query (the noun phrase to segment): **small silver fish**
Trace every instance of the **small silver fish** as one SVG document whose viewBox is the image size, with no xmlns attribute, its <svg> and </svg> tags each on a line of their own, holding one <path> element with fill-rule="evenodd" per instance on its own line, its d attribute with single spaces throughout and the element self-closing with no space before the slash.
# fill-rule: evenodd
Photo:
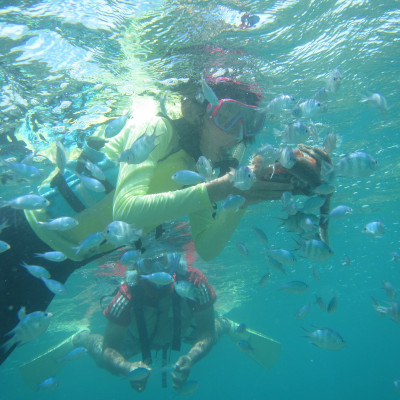
<svg viewBox="0 0 400 400">
<path fill-rule="evenodd" d="M 297 261 L 296 257 L 295 256 L 291 251 L 284 249 L 267 249 L 267 254 L 274 259 L 280 263 L 280 264 L 290 266 L 290 265 L 294 265 Z"/>
<path fill-rule="evenodd" d="M 335 166 L 335 170 L 336 176 L 349 177 L 357 178 L 361 177 L 365 177 L 370 175 L 374 173 L 378 167 L 378 162 L 370 155 L 364 152 L 359 152 L 351 153 L 341 158 L 337 165 Z"/>
<path fill-rule="evenodd" d="M 36 257 L 40 257 L 50 261 L 56 262 L 60 262 L 65 261 L 67 257 L 62 252 L 56 251 L 52 251 L 50 252 L 40 253 L 36 253 L 35 255 Z"/>
<path fill-rule="evenodd" d="M 41 226 L 46 228 L 46 229 L 58 231 L 63 231 L 71 229 L 77 226 L 79 222 L 75 219 L 71 217 L 60 217 L 55 219 L 54 219 L 47 222 L 36 222 Z"/>
<path fill-rule="evenodd" d="M 382 237 L 385 232 L 385 228 L 384 224 L 380 221 L 374 221 L 367 224 L 366 224 L 362 231 L 362 233 L 363 233 L 369 236 L 375 237 L 377 238 Z"/>
<path fill-rule="evenodd" d="M 139 164 L 145 161 L 150 155 L 157 146 L 156 141 L 156 132 L 157 130 L 155 126 L 152 134 L 148 136 L 147 132 L 145 133 L 137 139 L 135 141 L 130 148 L 125 150 L 122 152 L 118 161 L 123 162 L 130 164 Z"/>
<path fill-rule="evenodd" d="M 266 259 L 269 265 L 276 271 L 284 275 L 286 275 L 287 274 L 282 264 L 272 257 L 268 255 L 266 255 Z"/>
<path fill-rule="evenodd" d="M 198 290 L 196 286 L 192 283 L 188 281 L 177 281 L 175 282 L 174 283 L 174 287 L 177 294 L 181 297 L 189 299 L 193 301 L 197 301 L 198 295 Z"/>
<path fill-rule="evenodd" d="M 342 337 L 339 333 L 329 328 L 324 328 L 316 329 L 312 332 L 308 331 L 303 328 L 306 332 L 306 337 L 308 337 L 312 340 L 313 344 L 319 347 L 326 349 L 335 351 L 341 349 L 346 346 L 346 343 Z"/>
<path fill-rule="evenodd" d="M 38 384 L 37 389 L 40 390 L 53 390 L 57 388 L 58 388 L 60 383 L 58 379 L 54 377 L 50 377 Z"/>
<path fill-rule="evenodd" d="M 249 341 L 242 339 L 236 342 L 236 343 L 239 348 L 243 351 L 246 352 L 253 352 L 254 350 L 254 349 L 250 343 Z"/>
<path fill-rule="evenodd" d="M 171 178 L 176 182 L 181 185 L 194 185 L 207 181 L 207 178 L 206 178 L 198 173 L 193 171 L 187 170 L 180 170 L 173 174 Z"/>
<path fill-rule="evenodd" d="M 300 108 L 301 113 L 300 115 L 304 118 L 310 118 L 316 114 L 318 112 L 325 112 L 326 110 L 326 106 L 318 100 L 314 98 L 312 98 L 304 101 L 299 104 L 298 105 L 299 110 Z"/>
<path fill-rule="evenodd" d="M 319 196 L 315 196 L 307 199 L 303 206 L 301 210 L 304 213 L 308 213 L 315 210 L 319 210 L 324 203 L 326 202 L 326 198 L 324 197 Z"/>
<path fill-rule="evenodd" d="M 100 193 L 105 192 L 105 188 L 103 184 L 97 179 L 76 173 L 77 175 L 84 187 L 91 191 L 97 192 Z"/>
<path fill-rule="evenodd" d="M 320 277 L 315 267 L 313 265 L 312 270 L 312 272 L 314 280 L 317 282 L 318 282 L 320 281 Z"/>
<path fill-rule="evenodd" d="M 259 288 L 260 287 L 263 287 L 269 282 L 271 275 L 270 273 L 266 273 L 266 274 L 262 276 L 258 283 Z"/>
<path fill-rule="evenodd" d="M 264 166 L 272 163 L 279 159 L 280 154 L 280 150 L 277 148 L 268 143 L 266 143 L 260 148 L 255 152 L 254 156 L 259 156 L 263 158 L 263 162 L 262 165 Z"/>
<path fill-rule="evenodd" d="M 52 318 L 53 314 L 48 312 L 36 311 L 26 315 L 25 307 L 23 307 L 19 310 L 18 315 L 19 323 L 15 328 L 10 331 L 7 335 L 14 335 L 1 347 L 4 352 L 7 352 L 14 344 L 21 345 L 26 343 L 34 339 L 44 333 L 47 329 Z"/>
<path fill-rule="evenodd" d="M 277 136 L 281 136 L 284 141 L 289 144 L 295 144 L 304 143 L 310 135 L 310 131 L 305 123 L 301 121 L 295 121 L 297 122 L 290 123 L 286 125 L 285 130 L 281 132 L 277 130 L 274 130 L 274 134 Z"/>
<path fill-rule="evenodd" d="M 8 243 L 4 241 L 0 241 L 0 253 L 2 253 L 6 251 L 12 247 L 8 244 Z"/>
<path fill-rule="evenodd" d="M 231 167 L 230 181 L 233 182 L 233 186 L 242 191 L 249 190 L 257 179 L 255 173 L 247 166 L 242 166 L 237 169 L 232 169 Z"/>
<path fill-rule="evenodd" d="M 209 160 L 204 156 L 200 156 L 196 164 L 196 167 L 199 174 L 208 180 L 211 179 L 213 172 L 212 166 Z"/>
<path fill-rule="evenodd" d="M 383 281 L 382 283 L 382 287 L 385 291 L 387 296 L 388 297 L 393 300 L 395 299 L 396 295 L 396 290 L 393 286 L 389 281 Z"/>
<path fill-rule="evenodd" d="M 333 185 L 326 183 L 325 183 L 313 189 L 313 192 L 316 194 L 323 195 L 327 195 L 335 192 L 336 191 L 336 187 Z"/>
<path fill-rule="evenodd" d="M 338 300 L 337 296 L 333 296 L 329 302 L 327 307 L 327 311 L 328 313 L 332 313 L 336 312 L 336 311 L 338 307 Z"/>
<path fill-rule="evenodd" d="M 238 211 L 240 207 L 242 207 L 246 200 L 243 196 L 230 194 L 223 202 L 222 205 L 222 209 L 226 211 Z"/>
<path fill-rule="evenodd" d="M 389 108 L 388 107 L 387 102 L 384 96 L 378 93 L 374 93 L 369 96 L 364 97 L 361 101 L 366 103 L 376 108 L 383 114 L 387 112 Z"/>
<path fill-rule="evenodd" d="M 0 207 L 10 206 L 15 209 L 36 210 L 42 209 L 48 206 L 50 203 L 46 198 L 38 195 L 24 195 L 2 203 Z"/>
<path fill-rule="evenodd" d="M 141 255 L 140 251 L 134 250 L 129 250 L 124 253 L 120 259 L 120 262 L 121 264 L 130 266 L 134 265 Z"/>
<path fill-rule="evenodd" d="M 149 275 L 140 275 L 142 279 L 145 279 L 155 284 L 164 286 L 170 284 L 174 282 L 174 279 L 169 273 L 165 272 L 156 272 Z"/>
<path fill-rule="evenodd" d="M 281 150 L 281 154 L 279 160 L 282 166 L 287 169 L 291 169 L 295 164 L 297 162 L 297 158 L 293 150 L 293 149 L 288 146 L 286 146 Z"/>
<path fill-rule="evenodd" d="M 291 192 L 285 191 L 282 195 L 281 199 L 282 205 L 282 210 L 290 215 L 294 215 L 297 214 L 298 210 L 297 204 Z"/>
<path fill-rule="evenodd" d="M 322 87 L 316 91 L 313 97 L 313 99 L 314 99 L 321 102 L 325 100 L 329 97 L 329 91 L 326 87 Z"/>
<path fill-rule="evenodd" d="M 342 78 L 342 76 L 338 68 L 336 68 L 329 72 L 327 80 L 327 85 L 330 92 L 335 93 L 339 88 L 341 84 Z"/>
<path fill-rule="evenodd" d="M 105 129 L 105 138 L 109 139 L 115 136 L 122 131 L 128 119 L 129 115 L 130 114 L 126 114 L 119 117 L 110 120 Z"/>
<path fill-rule="evenodd" d="M 400 324 L 400 301 L 396 301 L 398 302 L 394 302 L 388 307 L 382 306 L 378 304 L 379 305 L 374 305 L 375 310 L 379 313 L 385 315 L 389 315 L 395 322 Z"/>
<path fill-rule="evenodd" d="M 142 367 L 136 367 L 128 373 L 127 378 L 128 380 L 133 382 L 142 381 L 148 378 L 151 372 L 151 370 L 150 368 Z"/>
<path fill-rule="evenodd" d="M 39 279 L 44 278 L 50 278 L 50 274 L 44 267 L 36 265 L 28 265 L 27 263 L 23 262 L 22 262 L 21 266 L 25 268 L 31 275 Z"/>
<path fill-rule="evenodd" d="M 299 308 L 296 313 L 295 316 L 296 319 L 301 319 L 305 318 L 305 317 L 308 313 L 311 307 L 311 304 L 306 304 Z"/>
<path fill-rule="evenodd" d="M 325 312 L 326 310 L 326 306 L 324 301 L 321 296 L 320 296 L 315 293 L 314 292 L 315 298 L 315 302 L 319 307 L 322 312 Z"/>
<path fill-rule="evenodd" d="M 2 163 L 8 168 L 21 177 L 30 180 L 37 180 L 41 178 L 41 171 L 37 168 L 31 165 L 26 164 L 22 163 L 13 163 L 3 160 Z"/>
<path fill-rule="evenodd" d="M 302 281 L 291 281 L 279 286 L 279 289 L 289 293 L 297 294 L 301 294 L 304 293 L 309 290 L 309 285 Z"/>
<path fill-rule="evenodd" d="M 205 99 L 214 106 L 217 106 L 219 103 L 219 99 L 211 88 L 207 83 L 203 76 L 201 76 L 201 85 L 203 93 Z"/>
<path fill-rule="evenodd" d="M 332 132 L 329 132 L 324 139 L 323 144 L 323 149 L 326 153 L 330 153 L 334 150 L 336 149 L 337 141 L 338 138 L 337 135 Z"/>
<path fill-rule="evenodd" d="M 77 347 L 72 350 L 67 354 L 60 359 L 59 362 L 62 363 L 73 361 L 81 358 L 87 354 L 87 349 L 83 347 Z"/>
<path fill-rule="evenodd" d="M 68 294 L 68 292 L 64 285 L 56 280 L 44 278 L 41 278 L 41 279 L 49 290 L 56 295 L 61 295 L 63 296 Z"/>
<path fill-rule="evenodd" d="M 106 178 L 102 169 L 95 164 L 88 160 L 84 161 L 85 168 L 91 173 L 91 174 L 93 177 L 94 178 L 101 181 L 104 181 Z"/>
<path fill-rule="evenodd" d="M 329 219 L 342 219 L 352 214 L 353 210 L 352 208 L 344 205 L 340 205 L 331 210 L 331 212 L 325 217 L 325 221 Z"/>
<path fill-rule="evenodd" d="M 253 230 L 261 242 L 266 246 L 269 244 L 269 241 L 267 236 L 264 231 L 260 228 L 255 226 L 252 226 Z"/>
<path fill-rule="evenodd" d="M 131 224 L 126 223 L 122 221 L 114 221 L 107 225 L 103 233 L 105 239 L 109 242 L 115 246 L 121 246 L 130 244 L 139 239 L 143 230 L 134 228 Z"/>
<path fill-rule="evenodd" d="M 247 247 L 244 243 L 238 242 L 240 243 L 236 243 L 236 246 L 238 250 L 242 255 L 247 256 L 249 255 L 249 251 Z"/>
<path fill-rule="evenodd" d="M 312 239 L 308 240 L 304 240 L 302 244 L 300 249 L 303 256 L 314 261 L 324 261 L 330 257 L 334 254 L 330 247 L 324 242 L 316 239 Z"/>
<path fill-rule="evenodd" d="M 76 250 L 76 255 L 80 253 L 84 253 L 88 252 L 93 249 L 99 247 L 102 242 L 106 240 L 102 232 L 97 232 L 92 234 L 91 234 L 86 237 L 79 246 L 72 248 Z"/>
<path fill-rule="evenodd" d="M 282 112 L 284 110 L 286 110 L 292 107 L 295 103 L 295 99 L 293 96 L 284 94 L 276 97 L 271 100 L 267 105 L 267 106 L 262 109 L 260 109 L 269 114 L 278 114 Z"/>
</svg>

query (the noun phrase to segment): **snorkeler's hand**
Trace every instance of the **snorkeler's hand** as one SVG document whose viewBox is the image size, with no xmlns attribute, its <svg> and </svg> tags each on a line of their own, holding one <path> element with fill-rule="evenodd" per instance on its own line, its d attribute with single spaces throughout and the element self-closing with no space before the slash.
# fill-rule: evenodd
<svg viewBox="0 0 400 400">
<path fill-rule="evenodd" d="M 141 393 L 145 388 L 149 377 L 151 372 L 151 368 L 142 362 L 132 362 L 131 365 L 130 371 L 127 376 L 128 379 L 132 388 Z"/>
<path fill-rule="evenodd" d="M 174 385 L 174 389 L 178 389 L 183 386 L 189 376 L 191 368 L 192 362 L 191 358 L 189 356 L 185 355 L 179 358 L 174 367 L 174 371 L 172 373 L 172 378 Z"/>
<path fill-rule="evenodd" d="M 246 200 L 244 207 L 264 201 L 277 200 L 281 199 L 282 195 L 285 191 L 291 191 L 293 188 L 292 184 L 288 182 L 281 182 L 277 180 L 272 181 L 268 180 L 261 180 L 257 179 L 249 190 L 245 191 L 241 191 L 240 195 L 241 194 Z"/>
</svg>

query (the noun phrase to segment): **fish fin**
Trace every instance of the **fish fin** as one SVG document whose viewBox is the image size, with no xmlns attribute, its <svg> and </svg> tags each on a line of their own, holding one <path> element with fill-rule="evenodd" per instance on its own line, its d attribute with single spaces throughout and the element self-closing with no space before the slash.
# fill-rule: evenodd
<svg viewBox="0 0 400 400">
<path fill-rule="evenodd" d="M 26 310 L 24 306 L 22 307 L 21 307 L 17 314 L 18 317 L 20 321 L 23 320 L 23 319 L 26 315 Z M 24 263 L 25 265 L 27 264 L 25 263 Z"/>
<path fill-rule="evenodd" d="M 9 351 L 14 345 L 19 346 L 21 342 L 15 340 L 15 336 L 12 336 L 9 340 L 4 343 L 0 348 L 3 353 L 8 353 Z M 13 329 L 6 334 L 6 336 L 10 335 L 14 335 L 15 330 Z"/>
<path fill-rule="evenodd" d="M 70 351 L 74 349 L 73 338 L 83 330 L 81 330 L 37 357 L 19 367 L 20 373 L 25 384 L 32 389 L 37 389 L 38 385 L 50 376 L 54 376 L 63 369 L 67 362 L 60 362 Z"/>
<path fill-rule="evenodd" d="M 230 328 L 228 334 L 229 338 L 236 343 L 240 340 L 244 340 L 250 343 L 253 350 L 254 351 L 242 352 L 266 369 L 270 369 L 277 361 L 279 357 L 281 344 L 273 339 L 263 334 L 248 328 L 243 332 L 237 332 L 237 329 L 240 324 L 229 319 L 225 318 L 230 324 Z"/>
</svg>

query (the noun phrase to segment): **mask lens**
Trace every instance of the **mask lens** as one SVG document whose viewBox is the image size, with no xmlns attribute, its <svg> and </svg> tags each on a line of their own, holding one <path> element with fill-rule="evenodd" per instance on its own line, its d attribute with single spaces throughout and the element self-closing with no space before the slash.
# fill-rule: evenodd
<svg viewBox="0 0 400 400">
<path fill-rule="evenodd" d="M 263 128 L 265 121 L 265 114 L 259 111 L 258 107 L 243 104 L 234 100 L 220 100 L 220 106 L 214 117 L 214 121 L 218 127 L 226 131 L 231 129 L 237 124 L 240 119 L 244 125 L 245 129 L 244 136 L 253 136 L 259 133 Z"/>
<path fill-rule="evenodd" d="M 137 263 L 140 273 L 145 274 L 150 274 L 152 273 L 166 271 L 168 268 L 168 260 L 167 255 L 161 255 L 153 258 L 141 259 L 140 259 Z"/>
</svg>

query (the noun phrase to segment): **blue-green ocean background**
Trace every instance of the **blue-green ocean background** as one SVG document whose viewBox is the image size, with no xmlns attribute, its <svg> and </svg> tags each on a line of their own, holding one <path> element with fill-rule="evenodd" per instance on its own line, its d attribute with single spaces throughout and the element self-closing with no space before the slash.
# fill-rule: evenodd
<svg viewBox="0 0 400 400">
<path fill-rule="evenodd" d="M 330 71 L 338 67 L 343 77 L 339 90 L 327 99 L 327 112 L 313 117 L 321 130 L 319 145 L 327 132 L 332 131 L 340 137 L 340 144 L 331 157 L 337 161 L 341 155 L 360 150 L 368 152 L 380 162 L 375 175 L 360 179 L 340 178 L 332 205 L 346 204 L 355 210 L 347 219 L 331 221 L 330 236 L 334 256 L 321 264 L 302 259 L 283 276 L 272 270 L 269 285 L 259 288 L 256 283 L 268 270 L 263 247 L 251 228 L 254 224 L 265 231 L 273 247 L 295 249 L 293 237 L 281 227 L 278 217 L 284 217 L 279 202 L 258 205 L 249 210 L 225 250 L 210 263 L 198 261 L 195 265 L 205 271 L 218 295 L 217 309 L 222 313 L 281 342 L 281 358 L 271 370 L 265 371 L 244 354 L 227 338 L 223 338 L 208 356 L 193 368 L 191 377 L 201 383 L 191 398 L 282 399 L 394 399 L 400 397 L 392 381 L 400 378 L 400 326 L 388 317 L 382 318 L 373 310 L 371 296 L 387 306 L 389 301 L 381 285 L 384 279 L 400 291 L 400 263 L 392 261 L 392 253 L 399 251 L 399 170 L 400 11 L 398 1 L 329 0 L 323 1 L 129 1 L 83 0 L 11 1 L 1 0 L 0 5 L 0 98 L 2 157 L 21 154 L 3 138 L 12 131 L 29 137 L 26 122 L 34 112 L 41 116 L 42 130 L 55 126 L 69 126 L 94 105 L 111 106 L 107 117 L 120 115 L 118 105 L 126 103 L 132 91 L 140 92 L 162 80 L 198 74 L 209 64 L 234 69 L 258 82 L 268 100 L 282 93 L 290 93 L 298 99 L 309 99 L 325 82 Z M 56 315 L 48 331 L 34 342 L 16 350 L 0 368 L 0 399 L 115 399 L 138 396 L 125 381 L 97 368 L 89 357 L 67 365 L 59 375 L 60 385 L 56 390 L 35 392 L 24 386 L 18 372 L 18 366 L 88 323 L 93 331 L 101 332 L 104 325 L 98 300 L 100 295 L 117 283 L 96 278 L 96 264 L 78 271 L 67 283 L 70 297 L 54 301 L 50 308 Z M 346 348 L 334 352 L 311 345 L 302 328 L 310 329 L 314 326 L 333 328 L 348 342 Z M 327 301 L 336 294 L 340 302 L 335 314 L 323 313 L 315 303 L 304 320 L 294 319 L 299 306 L 315 301 L 315 293 Z M 157 369 L 141 399 L 176 398 L 172 388 L 162 389 L 160 374 Z M 278 291 L 278 286 L 290 280 L 303 280 L 311 286 L 307 293 L 299 295 Z M 384 94 L 389 106 L 386 114 L 359 101 L 372 92 Z M 381 239 L 361 234 L 363 226 L 373 220 L 381 220 L 387 229 Z M 272 120 L 245 157 L 263 142 L 277 143 L 271 127 L 282 127 L 281 120 Z M 88 123 L 85 129 L 71 129 L 67 139 L 71 147 L 94 129 L 95 125 Z M 197 52 L 191 47 L 200 44 L 236 50 L 212 56 Z M 260 15 L 260 22 L 253 28 L 239 29 L 240 17 L 246 12 Z M 59 114 L 51 111 L 63 101 L 72 101 L 72 106 Z M 237 242 L 245 243 L 251 253 L 246 258 L 236 248 Z M 1 187 L 2 198 L 16 194 L 18 189 Z M 351 259 L 350 265 L 342 265 L 346 255 Z M 320 277 L 319 282 L 313 278 L 312 267 Z"/>
</svg>

